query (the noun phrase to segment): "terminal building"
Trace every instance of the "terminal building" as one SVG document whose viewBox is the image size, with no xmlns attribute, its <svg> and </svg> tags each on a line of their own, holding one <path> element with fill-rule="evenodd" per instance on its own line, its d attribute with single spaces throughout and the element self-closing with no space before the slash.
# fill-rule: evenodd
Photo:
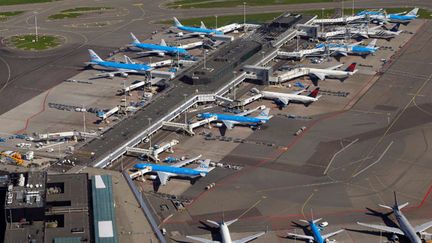
<svg viewBox="0 0 432 243">
<path fill-rule="evenodd" d="M 1 222 L 1 234 L 0 242 L 21 243 L 27 242 L 32 243 L 42 242 L 53 243 L 69 242 L 73 243 L 92 242 L 118 242 L 116 232 L 114 212 L 114 204 L 112 196 L 111 176 L 94 176 L 89 180 L 88 174 L 55 174 L 49 175 L 44 172 L 28 172 L 26 173 L 13 173 L 0 175 L 0 194 L 4 209 L 0 216 L 4 218 Z M 109 227 L 104 223 L 102 232 L 109 232 L 101 235 L 98 224 L 99 214 L 93 213 L 108 209 L 109 214 L 104 218 L 104 222 L 113 222 Z M 92 195 L 104 194 L 104 202 L 92 200 Z M 100 188 L 101 181 L 105 187 Z"/>
</svg>

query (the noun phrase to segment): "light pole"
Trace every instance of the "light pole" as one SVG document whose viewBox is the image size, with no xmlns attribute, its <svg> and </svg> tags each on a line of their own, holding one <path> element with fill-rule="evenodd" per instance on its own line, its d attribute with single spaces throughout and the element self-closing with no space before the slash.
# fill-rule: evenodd
<svg viewBox="0 0 432 243">
<path fill-rule="evenodd" d="M 321 17 L 321 19 L 324 19 L 324 8 L 321 8 L 322 12 Z M 321 24 L 321 30 L 323 33 L 324 30 L 323 25 L 323 21 Z"/>
<path fill-rule="evenodd" d="M 218 17 L 219 16 L 215 15 L 215 29 L 219 28 L 218 27 Z"/>
<path fill-rule="evenodd" d="M 244 26 L 246 23 L 246 2 L 243 2 L 243 14 Z"/>
<path fill-rule="evenodd" d="M 84 105 L 82 105 L 83 120 L 83 131 L 85 134 L 86 130 L 86 118 L 85 116 L 86 110 Z"/>
<path fill-rule="evenodd" d="M 152 146 L 151 139 L 151 135 L 149 134 L 148 136 L 149 140 L 149 143 L 150 147 L 149 145 L 150 149 Z M 151 125 L 152 118 L 148 117 L 147 119 L 148 119 L 149 127 L 150 129 Z"/>
<path fill-rule="evenodd" d="M 34 14 L 35 14 L 34 18 L 35 16 L 35 34 L 36 42 L 38 42 L 38 34 L 37 19 L 37 13 L 35 10 Z"/>
</svg>

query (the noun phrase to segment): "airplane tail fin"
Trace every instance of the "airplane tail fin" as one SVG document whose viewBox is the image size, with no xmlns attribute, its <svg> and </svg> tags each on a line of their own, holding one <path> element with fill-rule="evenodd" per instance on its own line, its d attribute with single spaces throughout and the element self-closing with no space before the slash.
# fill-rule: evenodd
<svg viewBox="0 0 432 243">
<path fill-rule="evenodd" d="M 390 30 L 390 31 L 395 32 L 399 31 L 400 23 L 396 23 Z"/>
<path fill-rule="evenodd" d="M 353 62 L 355 63 L 351 63 L 345 70 L 347 72 L 353 72 L 357 69 L 356 68 L 357 63 Z"/>
<path fill-rule="evenodd" d="M 167 45 L 164 39 L 161 39 L 160 45 L 163 46 L 167 46 Z"/>
<path fill-rule="evenodd" d="M 134 64 L 136 63 L 132 61 L 128 56 L 124 55 L 126 65 L 127 64 Z"/>
<path fill-rule="evenodd" d="M 135 44 L 139 44 L 140 42 L 135 35 L 131 32 L 130 35 L 133 40 L 134 45 Z"/>
<path fill-rule="evenodd" d="M 376 46 L 377 39 L 375 39 L 371 41 L 367 46 L 367 47 L 371 48 L 375 48 Z"/>
<path fill-rule="evenodd" d="M 200 28 L 204 29 L 208 29 L 207 28 L 202 20 L 201 23 Z"/>
<path fill-rule="evenodd" d="M 102 61 L 104 60 L 100 58 L 93 50 L 89 49 L 88 51 L 89 51 L 91 61 Z"/>
<path fill-rule="evenodd" d="M 316 88 L 312 91 L 311 92 L 308 96 L 314 98 L 316 98 L 318 95 L 320 88 L 321 87 L 318 87 Z"/>
<path fill-rule="evenodd" d="M 405 207 L 409 204 L 408 202 L 401 205 L 399 205 L 397 199 L 396 192 L 394 192 L 394 207 L 396 207 L 400 210 Z"/>
<path fill-rule="evenodd" d="M 183 26 L 180 22 L 176 17 L 173 17 L 175 25 L 176 26 L 178 27 Z"/>
<path fill-rule="evenodd" d="M 315 224 L 323 219 L 321 218 L 317 219 L 316 219 L 312 221 L 314 224 Z"/>
<path fill-rule="evenodd" d="M 409 16 L 413 15 L 417 16 L 419 9 L 420 8 L 414 8 L 414 9 L 407 13 L 406 15 Z"/>
<path fill-rule="evenodd" d="M 237 221 L 238 221 L 238 219 L 235 219 L 225 222 L 226 225 L 229 226 Z"/>
<path fill-rule="evenodd" d="M 206 221 L 214 226 L 219 228 L 220 226 L 221 225 L 217 222 L 212 220 L 206 220 Z"/>
<path fill-rule="evenodd" d="M 272 118 L 274 116 L 269 115 L 270 112 L 270 108 L 265 108 L 267 109 L 262 110 L 258 116 L 256 118 L 260 119 L 264 121 L 266 121 Z"/>
</svg>

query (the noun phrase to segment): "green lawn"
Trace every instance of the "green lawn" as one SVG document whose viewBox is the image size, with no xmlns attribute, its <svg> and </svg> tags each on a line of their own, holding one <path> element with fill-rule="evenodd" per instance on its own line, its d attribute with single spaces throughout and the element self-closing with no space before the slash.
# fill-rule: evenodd
<svg viewBox="0 0 432 243">
<path fill-rule="evenodd" d="M 0 12 L 0 21 L 3 21 L 9 18 L 10 17 L 12 17 L 23 13 L 25 11 L 14 11 L 12 12 Z"/>
<path fill-rule="evenodd" d="M 272 13 L 252 14 L 246 16 L 247 23 L 260 24 L 272 20 L 282 14 L 284 12 L 276 12 Z M 208 16 L 206 17 L 191 18 L 183 19 L 179 19 L 183 25 L 194 25 L 199 26 L 202 20 L 208 28 L 215 28 L 215 16 Z M 218 16 L 218 27 L 225 25 L 233 23 L 243 23 L 243 15 L 229 15 L 225 16 Z M 167 20 L 159 23 L 167 24 L 171 24 L 174 22 L 171 20 Z"/>
<path fill-rule="evenodd" d="M 53 36 L 49 36 L 39 35 L 38 40 L 37 42 L 36 40 L 36 36 L 33 34 L 29 34 L 31 35 L 14 36 L 9 39 L 9 42 L 14 46 L 19 49 L 28 50 L 43 50 L 53 48 L 61 44 L 61 39 L 57 37 Z"/>
<path fill-rule="evenodd" d="M 259 24 L 264 23 L 270 21 L 279 16 L 284 12 L 272 12 L 274 13 L 251 14 L 247 15 L 246 18 L 247 23 L 255 24 Z M 180 19 L 181 23 L 185 25 L 198 26 L 200 25 L 200 21 L 203 21 L 208 28 L 215 28 L 215 16 L 205 16 L 207 17 L 188 18 Z M 228 15 L 226 16 L 218 16 L 218 27 L 229 24 L 234 23 L 243 23 L 243 15 Z M 335 13 L 335 9 L 324 9 L 324 11 L 320 9 L 314 9 L 312 10 L 299 11 L 296 13 L 301 13 L 309 15 L 317 15 L 319 19 L 323 15 L 325 19 L 332 17 Z M 418 15 L 419 13 L 419 18 L 427 19 L 431 19 L 432 12 L 426 9 L 420 9 Z M 386 10 L 388 14 L 393 13 L 398 13 L 412 10 L 412 8 L 388 8 Z M 352 9 L 345 9 L 344 11 L 345 15 L 352 15 Z M 166 20 L 158 23 L 167 24 L 173 24 L 173 20 Z M 358 13 L 364 9 L 355 9 L 354 13 Z"/>
<path fill-rule="evenodd" d="M 49 2 L 56 1 L 54 0 L 0 0 L 0 5 L 10 5 L 21 4 L 36 3 Z"/>
<path fill-rule="evenodd" d="M 261 6 L 265 5 L 284 4 L 297 4 L 304 3 L 327 2 L 331 2 L 334 0 L 212 0 L 178 0 L 167 4 L 167 7 L 172 8 L 206 8 L 229 7 L 234 7 L 238 6 L 243 5 L 243 2 L 246 2 L 248 6 Z"/>
<path fill-rule="evenodd" d="M 59 13 L 57 14 L 51 15 L 47 18 L 55 20 L 58 19 L 72 18 L 76 18 L 86 13 L 96 12 L 100 12 L 113 9 L 112 7 L 79 7 L 75 8 L 63 10 Z"/>
</svg>

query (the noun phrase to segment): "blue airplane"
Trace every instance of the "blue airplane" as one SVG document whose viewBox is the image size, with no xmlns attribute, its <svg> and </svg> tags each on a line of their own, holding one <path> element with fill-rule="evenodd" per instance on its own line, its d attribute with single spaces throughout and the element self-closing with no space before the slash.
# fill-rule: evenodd
<svg viewBox="0 0 432 243">
<path fill-rule="evenodd" d="M 292 233 L 288 233 L 288 236 L 294 238 L 302 239 L 307 240 L 310 242 L 322 243 L 326 243 L 330 237 L 331 237 L 344 231 L 344 229 L 339 230 L 334 232 L 323 235 L 322 236 L 321 231 L 324 229 L 321 227 L 325 227 L 326 223 L 327 222 L 324 222 L 319 226 L 315 224 L 321 220 L 322 220 L 321 217 L 320 219 L 312 220 L 299 220 L 306 223 L 307 223 L 310 228 L 312 235 L 313 236 Z"/>
<path fill-rule="evenodd" d="M 208 119 L 214 117 L 215 117 L 217 121 L 221 121 L 228 129 L 232 129 L 234 125 L 238 124 L 249 125 L 253 127 L 256 127 L 261 125 L 269 121 L 273 116 L 268 114 L 270 110 L 271 109 L 267 108 L 262 111 L 261 111 L 259 115 L 255 117 L 248 117 L 247 115 L 256 110 L 256 109 L 251 110 L 237 114 L 233 115 L 228 114 L 208 113 L 209 112 L 205 113 L 198 114 L 198 118 L 204 119 Z"/>
<path fill-rule="evenodd" d="M 177 163 L 170 165 L 164 165 L 144 163 L 139 163 L 134 165 L 134 169 L 135 168 L 139 170 L 143 170 L 147 169 L 147 173 L 155 172 L 157 175 L 162 185 L 166 185 L 170 177 L 175 176 L 194 178 L 201 177 L 205 177 L 210 171 L 214 169 L 214 167 L 209 167 L 209 160 L 201 161 L 199 167 L 194 169 L 190 168 L 184 168 L 182 167 L 202 157 L 200 155 L 196 157 L 188 160 L 181 161 Z"/>
<path fill-rule="evenodd" d="M 401 13 L 389 14 L 384 13 L 381 11 L 370 11 L 366 10 L 362 11 L 357 14 L 359 16 L 364 15 L 368 15 L 373 21 L 386 22 L 399 23 L 407 25 L 411 20 L 418 18 L 418 14 L 419 8 L 415 8 L 410 11 L 411 12 L 405 13 L 406 12 Z"/>
<path fill-rule="evenodd" d="M 153 69 L 151 66 L 144 64 L 137 64 L 132 61 L 129 57 L 125 56 L 125 63 L 116 62 L 110 61 L 106 61 L 99 57 L 93 50 L 89 49 L 90 57 L 91 61 L 86 63 L 87 65 L 94 66 L 99 66 L 105 69 L 110 70 L 115 70 L 111 72 L 107 72 L 100 74 L 96 75 L 96 77 L 108 77 L 113 78 L 115 74 L 119 74 L 123 77 L 127 77 L 129 73 L 136 74 L 145 74 L 149 71 Z"/>
<path fill-rule="evenodd" d="M 147 43 L 141 43 L 136 36 L 132 33 L 130 33 L 131 37 L 132 37 L 133 41 L 130 46 L 136 47 L 141 49 L 150 50 L 148 51 L 139 53 L 145 55 L 156 54 L 160 56 L 164 56 L 166 53 L 174 55 L 189 55 L 188 51 L 185 48 L 172 46 L 167 46 L 166 42 L 162 39 L 159 45 L 155 44 Z"/>
<path fill-rule="evenodd" d="M 182 35 L 182 37 L 195 36 L 205 36 L 220 35 L 224 35 L 224 32 L 216 29 L 207 29 L 203 23 L 201 23 L 201 27 L 197 27 L 187 26 L 182 25 L 179 20 L 175 17 L 173 17 L 175 25 L 176 28 L 183 31 L 189 32 L 190 33 L 185 36 L 186 35 Z"/>
<path fill-rule="evenodd" d="M 342 55 L 345 56 L 350 55 L 354 55 L 365 56 L 370 54 L 374 54 L 378 49 L 376 46 L 377 39 L 373 39 L 367 46 L 360 45 L 359 46 L 360 42 L 352 44 L 342 44 L 332 43 L 326 44 L 328 43 L 323 43 L 316 45 L 316 48 L 328 48 L 328 50 L 334 54 Z"/>
</svg>

